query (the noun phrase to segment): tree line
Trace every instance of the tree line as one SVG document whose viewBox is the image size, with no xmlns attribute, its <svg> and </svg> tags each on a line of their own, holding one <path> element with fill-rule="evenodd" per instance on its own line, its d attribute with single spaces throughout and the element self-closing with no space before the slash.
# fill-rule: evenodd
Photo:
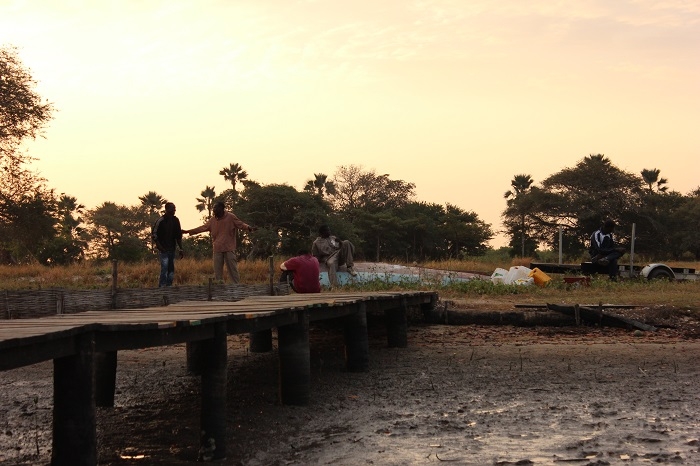
<svg viewBox="0 0 700 466">
<path fill-rule="evenodd" d="M 591 233 L 599 227 L 602 220 L 609 218 L 618 223 L 617 236 L 624 244 L 631 245 L 633 224 L 635 233 L 634 242 L 635 252 L 658 258 L 684 260 L 698 260 L 700 256 L 700 186 L 686 195 L 668 189 L 668 179 L 660 177 L 660 169 L 643 169 L 638 175 L 618 168 L 604 154 L 591 154 L 578 162 L 574 167 L 566 168 L 544 179 L 538 186 L 528 174 L 516 175 L 511 182 L 512 189 L 505 193 L 507 208 L 502 212 L 503 223 L 510 240 L 511 252 L 524 256 L 535 256 L 538 246 L 558 250 L 560 228 L 562 232 L 562 249 L 568 257 L 577 258 L 586 250 Z"/>
<path fill-rule="evenodd" d="M 415 184 L 352 165 L 338 167 L 332 178 L 322 173 L 314 174 L 300 191 L 287 184 L 262 184 L 252 180 L 240 164 L 232 163 L 218 172 L 231 186 L 220 193 L 208 184 L 194 200 L 203 220 L 211 216 L 214 203 L 220 201 L 248 223 L 258 226 L 258 231 L 240 238 L 241 254 L 246 257 L 289 256 L 309 247 L 321 224 L 328 224 L 335 235 L 355 242 L 358 259 L 424 261 L 483 255 L 495 233 L 477 214 L 448 203 L 444 205 L 415 200 Z M 47 188 L 47 181 L 28 168 L 34 159 L 20 148 L 23 141 L 40 136 L 53 115 L 54 106 L 37 94 L 30 72 L 24 68 L 14 48 L 0 46 L 0 263 L 38 262 L 44 264 L 65 264 L 93 258 L 135 261 L 151 257 L 150 231 L 168 199 L 153 190 L 138 197 L 138 204 L 127 206 L 107 201 L 93 209 L 86 209 L 75 197 Z M 577 256 L 586 248 L 587 238 L 605 216 L 615 219 L 626 233 L 631 223 L 637 223 L 637 250 L 672 257 L 699 255 L 700 188 L 686 196 L 668 190 L 659 170 L 643 170 L 642 177 L 619 170 L 603 155 L 590 155 L 574 166 L 550 176 L 537 187 L 529 175 L 516 175 L 511 184 L 513 190 L 507 192 L 503 222 L 513 255 L 534 256 L 540 247 L 558 247 L 558 228 L 564 229 L 564 251 Z M 212 247 L 206 235 L 184 239 L 185 248 L 196 257 L 209 257 Z"/>
</svg>

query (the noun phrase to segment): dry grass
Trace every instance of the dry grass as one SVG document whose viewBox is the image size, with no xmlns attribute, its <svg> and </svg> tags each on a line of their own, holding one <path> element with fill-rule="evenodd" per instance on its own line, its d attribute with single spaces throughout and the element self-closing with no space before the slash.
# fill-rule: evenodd
<svg viewBox="0 0 700 466">
<path fill-rule="evenodd" d="M 453 271 L 472 272 L 490 275 L 496 268 L 501 268 L 508 269 L 513 266 L 528 266 L 534 262 L 545 262 L 531 257 L 520 258 L 519 257 L 508 260 L 492 259 L 494 260 L 482 259 L 458 260 L 434 261 L 428 261 L 419 265 L 428 268 L 440 269 Z M 655 262 L 661 262 L 672 267 L 693 268 L 700 271 L 700 262 L 663 261 L 645 260 L 647 261 L 637 260 L 634 262 L 638 265 Z M 624 266 L 629 264 L 627 256 L 619 263 Z"/>
<path fill-rule="evenodd" d="M 548 303 L 569 304 L 619 304 L 655 307 L 670 307 L 700 313 L 700 281 L 671 282 L 663 280 L 650 281 L 643 279 L 611 282 L 605 277 L 593 277 L 590 286 L 571 286 L 566 284 L 561 276 L 552 275 L 552 279 L 546 287 L 493 285 L 486 281 L 480 288 L 469 283 L 464 286 L 450 286 L 440 290 L 441 299 L 459 300 L 475 308 L 485 308 L 510 309 L 516 304 L 544 304 Z"/>
<path fill-rule="evenodd" d="M 48 267 L 34 264 L 15 266 L 0 265 L 0 289 L 20 289 L 65 288 L 73 289 L 90 288 L 104 288 L 112 286 L 113 265 L 109 262 L 86 262 L 69 266 L 55 267 Z M 157 287 L 160 266 L 156 258 L 151 261 L 132 263 L 119 263 L 117 267 L 118 286 L 125 288 L 140 288 Z M 176 262 L 175 285 L 205 285 L 213 275 L 212 260 L 197 260 L 185 258 Z M 269 261 L 240 261 L 238 265 L 242 283 L 257 284 L 269 282 Z M 275 275 L 282 260 L 278 259 L 274 263 Z"/>
<path fill-rule="evenodd" d="M 595 277 L 589 287 L 573 287 L 566 284 L 561 276 L 552 275 L 552 280 L 546 288 L 496 285 L 487 280 L 479 280 L 460 284 L 446 285 L 429 283 L 418 286 L 414 284 L 401 284 L 375 283 L 358 288 L 366 290 L 397 289 L 415 289 L 438 290 L 441 299 L 457 299 L 468 302 L 475 307 L 485 306 L 507 308 L 515 304 L 540 303 L 578 303 L 583 304 L 612 303 L 657 306 L 671 306 L 679 309 L 700 310 L 700 281 L 675 282 L 638 280 L 623 280 L 617 283 L 610 282 L 604 277 Z M 112 263 L 87 262 L 64 267 L 46 267 L 38 265 L 0 266 L 0 289 L 21 289 L 62 288 L 77 289 L 110 287 L 112 279 Z M 118 287 L 123 288 L 157 287 L 159 268 L 158 260 L 129 264 L 118 264 Z M 206 285 L 213 276 L 211 260 L 197 260 L 187 258 L 176 261 L 176 285 Z M 477 260 L 432 262 L 420 264 L 425 267 L 453 271 L 477 272 L 488 276 L 498 267 L 507 269 L 514 265 L 529 265 L 530 258 L 513 260 L 509 263 L 482 262 Z M 240 281 L 245 284 L 260 284 L 269 282 L 270 260 L 239 261 Z M 278 267 L 284 258 L 273 258 L 273 278 L 278 278 Z M 669 263 L 674 266 L 700 268 L 699 263 Z"/>
</svg>

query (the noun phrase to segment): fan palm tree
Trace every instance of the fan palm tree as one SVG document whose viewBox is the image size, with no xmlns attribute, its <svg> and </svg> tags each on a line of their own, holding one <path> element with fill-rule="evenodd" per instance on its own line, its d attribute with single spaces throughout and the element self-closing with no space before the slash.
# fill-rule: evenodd
<svg viewBox="0 0 700 466">
<path fill-rule="evenodd" d="M 202 198 L 195 198 L 198 202 L 195 206 L 200 213 L 206 210 L 207 214 L 207 218 L 211 218 L 213 209 L 213 206 L 216 196 L 215 188 L 207 185 L 204 190 L 200 194 Z"/>
<path fill-rule="evenodd" d="M 325 193 L 332 195 L 336 193 L 336 189 L 335 185 L 333 181 L 329 181 L 327 175 L 320 173 L 314 175 L 314 180 L 308 180 L 304 188 L 305 191 L 310 192 L 315 192 L 319 197 L 323 197 Z"/>
<path fill-rule="evenodd" d="M 77 198 L 62 193 L 57 204 L 57 210 L 60 217 L 61 232 L 68 237 L 72 237 L 74 232 L 78 233 L 81 231 L 78 227 L 83 220 L 81 216 L 85 207 L 84 205 L 78 203 Z"/>
<path fill-rule="evenodd" d="M 220 170 L 219 174 L 223 176 L 225 180 L 231 182 L 232 187 L 232 191 L 234 198 L 237 197 L 236 183 L 245 179 L 249 176 L 247 173 L 239 164 L 235 163 L 231 163 L 229 167 L 225 167 Z"/>
<path fill-rule="evenodd" d="M 511 185 L 513 189 L 506 192 L 504 196 L 508 201 L 509 203 L 517 203 L 518 198 L 523 195 L 528 193 L 534 181 L 530 175 L 522 174 L 513 176 L 515 177 L 511 181 Z M 521 246 L 521 257 L 525 257 L 525 226 L 526 214 L 523 210 L 519 212 L 520 220 Z"/>
<path fill-rule="evenodd" d="M 154 191 L 150 191 L 143 196 L 139 196 L 139 200 L 141 201 L 141 205 L 145 208 L 150 219 L 151 218 L 157 216 L 161 210 L 168 201 L 162 196 Z"/>
<path fill-rule="evenodd" d="M 660 173 L 660 169 L 644 169 L 640 172 L 645 183 L 647 184 L 649 193 L 654 192 L 654 186 L 658 192 L 665 192 L 669 189 L 667 186 L 663 186 L 669 181 L 664 178 L 659 178 Z"/>
</svg>

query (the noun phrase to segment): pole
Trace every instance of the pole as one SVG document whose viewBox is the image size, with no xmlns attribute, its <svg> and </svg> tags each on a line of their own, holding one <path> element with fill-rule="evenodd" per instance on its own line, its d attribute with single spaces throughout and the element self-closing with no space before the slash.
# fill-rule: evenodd
<svg viewBox="0 0 700 466">
<path fill-rule="evenodd" d="M 633 223 L 632 226 L 631 240 L 630 255 L 630 277 L 634 277 L 634 267 L 633 269 L 634 261 L 634 251 L 635 241 L 636 223 Z"/>
<path fill-rule="evenodd" d="M 112 269 L 111 298 L 112 302 L 111 305 L 112 309 L 117 309 L 117 301 L 118 279 L 118 262 L 116 259 L 112 261 Z"/>
<path fill-rule="evenodd" d="M 563 265 L 563 230 L 561 224 L 558 229 L 559 233 L 559 265 Z"/>
<path fill-rule="evenodd" d="M 272 296 L 276 295 L 275 294 L 274 281 L 274 256 L 270 255 L 272 256 L 269 256 L 269 294 Z"/>
</svg>

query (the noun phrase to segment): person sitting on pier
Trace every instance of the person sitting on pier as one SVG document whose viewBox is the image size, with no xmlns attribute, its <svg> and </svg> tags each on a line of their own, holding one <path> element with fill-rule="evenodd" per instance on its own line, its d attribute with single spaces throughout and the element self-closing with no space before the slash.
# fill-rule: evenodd
<svg viewBox="0 0 700 466">
<path fill-rule="evenodd" d="M 625 252 L 625 248 L 617 245 L 613 237 L 613 232 L 616 225 L 613 220 L 608 219 L 604 221 L 601 227 L 591 235 L 589 253 L 591 257 L 591 262 L 608 268 L 606 269 L 611 280 L 616 280 L 619 273 L 618 266 L 618 260 Z"/>
<path fill-rule="evenodd" d="M 320 273 L 320 267 L 317 258 L 312 255 L 308 249 L 298 251 L 298 255 L 289 259 L 281 264 L 282 276 L 280 281 L 285 282 L 289 282 L 293 290 L 297 293 L 320 293 L 321 290 L 319 277 Z"/>
<path fill-rule="evenodd" d="M 319 229 L 319 236 L 313 241 L 311 254 L 317 258 L 320 264 L 325 264 L 328 269 L 329 282 L 332 288 L 339 285 L 337 274 L 338 268 L 343 265 L 347 265 L 347 271 L 353 276 L 357 275 L 353 268 L 354 264 L 353 258 L 355 250 L 354 245 L 348 240 L 341 240 L 332 234 L 328 225 L 322 225 Z"/>
</svg>

